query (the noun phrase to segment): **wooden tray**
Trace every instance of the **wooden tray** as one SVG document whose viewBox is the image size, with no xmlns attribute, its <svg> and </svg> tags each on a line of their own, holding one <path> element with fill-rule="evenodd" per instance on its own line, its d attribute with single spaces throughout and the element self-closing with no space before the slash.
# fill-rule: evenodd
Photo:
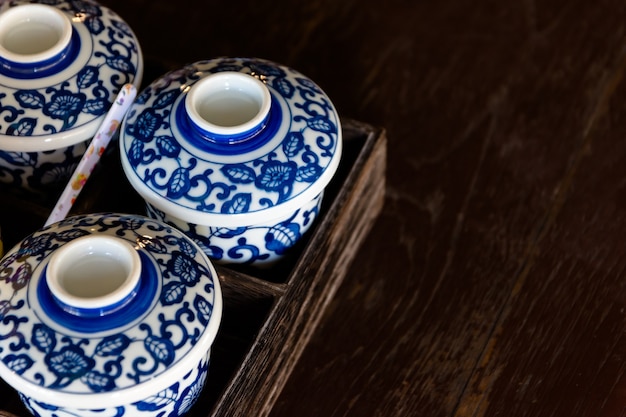
<svg viewBox="0 0 626 417">
<path fill-rule="evenodd" d="M 292 255 L 277 267 L 262 272 L 240 268 L 217 267 L 224 298 L 223 320 L 213 348 L 207 384 L 200 399 L 188 416 L 264 416 L 268 415 L 328 304 L 345 275 L 349 265 L 383 205 L 385 183 L 386 139 L 384 130 L 352 120 L 343 120 L 344 152 L 339 170 L 326 191 L 322 209 L 315 225 Z M 105 211 L 143 214 L 143 203 L 124 178 L 115 152 L 110 152 L 101 162 L 73 209 L 73 213 L 91 213 Z M 42 226 L 53 204 L 49 202 L 34 202 L 4 191 L 0 208 L 0 224 L 6 249 Z M 29 415 L 13 389 L 0 381 L 1 406 L 6 412 L 24 416 Z"/>
</svg>

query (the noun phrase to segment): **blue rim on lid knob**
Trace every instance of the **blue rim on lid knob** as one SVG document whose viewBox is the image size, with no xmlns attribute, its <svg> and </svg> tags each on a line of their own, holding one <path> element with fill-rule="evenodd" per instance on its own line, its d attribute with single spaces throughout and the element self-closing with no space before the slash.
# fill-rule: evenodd
<svg viewBox="0 0 626 417">
<path fill-rule="evenodd" d="M 18 68 L 20 64 L 36 64 L 30 67 L 30 73 L 38 72 L 47 65 L 51 65 L 57 63 L 67 55 L 73 31 L 70 19 L 66 14 L 51 6 L 40 4 L 28 4 L 12 8 L 0 15 L 0 54 L 2 66 L 5 71 L 10 71 Z"/>
<path fill-rule="evenodd" d="M 185 100 L 185 109 L 192 124 L 208 140 L 218 143 L 233 144 L 251 140 L 264 126 L 268 118 L 271 102 L 271 97 L 269 91 L 265 85 L 257 79 L 251 76 L 236 72 L 224 72 L 210 75 L 199 81 L 190 89 Z"/>
<path fill-rule="evenodd" d="M 87 235 L 67 243 L 52 254 L 45 276 L 53 301 L 66 312 L 82 317 L 99 317 L 118 311 L 132 301 L 137 295 L 140 287 L 141 269 L 141 259 L 134 247 L 127 240 L 107 235 Z"/>
</svg>

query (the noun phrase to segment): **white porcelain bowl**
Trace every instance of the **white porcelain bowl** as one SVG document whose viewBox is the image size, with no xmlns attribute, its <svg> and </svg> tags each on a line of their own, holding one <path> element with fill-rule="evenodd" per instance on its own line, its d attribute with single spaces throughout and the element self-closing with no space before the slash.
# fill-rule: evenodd
<svg viewBox="0 0 626 417">
<path fill-rule="evenodd" d="M 120 149 L 123 169 L 130 183 L 146 201 L 149 215 L 180 228 L 197 242 L 215 262 L 268 266 L 283 258 L 312 225 L 320 209 L 324 190 L 336 172 L 342 152 L 342 137 L 340 121 L 332 102 L 316 84 L 295 70 L 266 60 L 251 58 L 220 58 L 195 63 L 167 74 L 150 85 L 139 95 L 124 121 L 120 137 Z"/>
<path fill-rule="evenodd" d="M 73 216 L 36 232 L 10 250 L 0 262 L 0 377 L 18 391 L 26 407 L 35 415 L 43 417 L 78 416 L 119 417 L 124 416 L 155 417 L 184 415 L 199 397 L 207 376 L 211 349 L 218 330 L 222 312 L 221 290 L 215 269 L 202 250 L 179 230 L 147 217 L 109 213 Z"/>
<path fill-rule="evenodd" d="M 143 60 L 138 40 L 125 22 L 111 10 L 91 1 L 60 1 L 52 3 L 44 0 L 34 2 L 17 0 L 0 4 L 0 107 L 4 110 L 0 124 L 0 183 L 12 188 L 45 195 L 65 185 L 120 89 L 126 82 L 140 86 L 143 73 Z"/>
</svg>

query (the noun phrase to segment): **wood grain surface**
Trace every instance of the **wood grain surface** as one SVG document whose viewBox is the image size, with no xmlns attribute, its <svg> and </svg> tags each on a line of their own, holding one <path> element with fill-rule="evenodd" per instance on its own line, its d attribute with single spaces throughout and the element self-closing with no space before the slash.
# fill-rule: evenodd
<svg viewBox="0 0 626 417">
<path fill-rule="evenodd" d="M 147 60 L 164 64 L 162 69 L 217 56 L 257 56 L 294 67 L 317 82 L 333 100 L 341 115 L 386 128 L 388 140 L 385 207 L 357 254 L 270 413 L 272 417 L 412 416 L 489 417 L 626 416 L 626 287 L 626 87 L 623 79 L 626 66 L 626 3 L 615 0 L 586 1 L 392 0 L 227 1 L 101 0 L 124 17 L 139 37 Z M 148 80 L 159 76 L 158 70 L 145 73 Z M 248 409 L 242 413 L 255 416 L 260 410 Z"/>
</svg>

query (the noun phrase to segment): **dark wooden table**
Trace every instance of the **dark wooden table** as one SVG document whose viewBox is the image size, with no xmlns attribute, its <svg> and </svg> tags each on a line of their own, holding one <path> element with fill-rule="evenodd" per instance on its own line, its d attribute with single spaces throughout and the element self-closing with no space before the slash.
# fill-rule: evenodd
<svg viewBox="0 0 626 417">
<path fill-rule="evenodd" d="M 173 67 L 216 56 L 257 56 L 295 67 L 318 83 L 334 101 L 341 115 L 386 128 L 388 138 L 387 192 L 383 209 L 273 409 L 271 417 L 406 416 L 626 416 L 626 285 L 626 3 L 617 0 L 585 1 L 386 0 L 228 1 L 102 0 L 129 22 L 142 42 L 146 59 Z M 147 72 L 146 79 L 161 75 Z"/>
</svg>

